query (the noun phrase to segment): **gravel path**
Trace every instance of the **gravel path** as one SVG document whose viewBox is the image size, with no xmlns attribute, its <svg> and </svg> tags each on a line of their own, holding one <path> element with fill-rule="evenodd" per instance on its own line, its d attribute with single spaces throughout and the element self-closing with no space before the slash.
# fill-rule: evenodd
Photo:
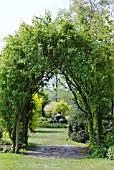
<svg viewBox="0 0 114 170">
<path fill-rule="evenodd" d="M 26 156 L 36 158 L 84 158 L 89 156 L 89 148 L 87 147 L 71 146 L 68 145 L 64 146 L 63 145 L 61 146 L 56 145 L 58 146 L 53 145 L 55 146 L 45 145 L 47 146 L 38 146 L 29 148 L 25 154 L 23 155 Z"/>
</svg>

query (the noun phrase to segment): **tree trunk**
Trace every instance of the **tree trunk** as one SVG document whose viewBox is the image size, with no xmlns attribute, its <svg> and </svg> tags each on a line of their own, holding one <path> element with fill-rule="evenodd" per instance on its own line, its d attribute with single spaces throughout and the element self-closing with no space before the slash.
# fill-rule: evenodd
<svg viewBox="0 0 114 170">
<path fill-rule="evenodd" d="M 19 136 L 20 130 L 20 123 L 21 113 L 19 111 L 18 115 L 16 127 L 16 142 L 15 153 L 19 153 L 19 138 L 20 134 Z"/>
<path fill-rule="evenodd" d="M 11 135 L 10 133 L 10 137 L 12 141 L 12 152 L 15 153 L 16 140 L 16 126 L 14 126 L 14 130 L 13 131 Z"/>
<path fill-rule="evenodd" d="M 102 114 L 99 110 L 99 112 L 97 112 L 97 117 L 96 115 L 97 123 L 97 146 L 99 147 L 101 145 L 102 141 L 102 134 L 103 130 L 102 123 Z"/>
<path fill-rule="evenodd" d="M 21 140 L 21 148 L 23 145 L 23 143 L 26 147 L 28 143 L 28 131 L 29 117 L 30 101 L 28 101 L 26 107 L 25 105 L 25 109 L 23 109 L 23 113 L 21 118 L 22 126 L 22 133 L 20 134 Z"/>
<path fill-rule="evenodd" d="M 43 103 L 42 104 L 42 117 L 46 116 L 45 115 L 44 108 L 45 107 Z"/>
<path fill-rule="evenodd" d="M 112 97 L 112 116 L 114 116 L 114 99 Z"/>
<path fill-rule="evenodd" d="M 55 82 L 56 80 L 55 85 L 55 91 L 56 95 L 55 93 L 55 99 L 57 103 L 58 99 L 58 97 L 57 99 L 58 93 L 58 77 L 56 73 L 55 78 Z"/>
<path fill-rule="evenodd" d="M 26 116 L 26 120 L 25 129 L 25 139 L 24 143 L 27 147 L 28 145 L 28 130 L 29 118 L 30 117 Z"/>
<path fill-rule="evenodd" d="M 89 112 L 88 115 L 88 131 L 89 135 L 90 143 L 93 143 L 94 138 L 95 138 L 94 134 L 93 121 L 93 117 L 91 112 Z"/>
</svg>

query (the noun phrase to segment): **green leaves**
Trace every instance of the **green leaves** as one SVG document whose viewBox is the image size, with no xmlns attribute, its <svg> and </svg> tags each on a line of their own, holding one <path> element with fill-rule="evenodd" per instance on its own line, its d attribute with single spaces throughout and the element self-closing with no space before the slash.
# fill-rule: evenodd
<svg viewBox="0 0 114 170">
<path fill-rule="evenodd" d="M 113 34 L 113 23 L 105 12 L 102 16 L 97 13 L 88 13 L 90 8 L 86 5 L 82 10 L 84 9 L 85 13 L 81 14 L 77 12 L 76 20 L 72 18 L 72 15 L 64 15 L 64 17 L 59 17 L 54 21 L 52 22 L 50 13 L 47 12 L 44 17 L 34 17 L 31 25 L 24 23 L 21 24 L 19 30 L 12 36 L 6 37 L 6 46 L 3 50 L 0 57 L 1 61 L 0 66 L 1 71 L 0 78 L 1 79 L 0 86 L 2 113 L 3 116 L 6 121 L 8 129 L 13 136 L 15 132 L 16 122 L 19 113 L 20 117 L 21 130 L 20 133 L 21 134 L 28 119 L 28 114 L 31 110 L 30 103 L 33 93 L 36 93 L 40 88 L 44 86 L 49 79 L 59 70 L 65 77 L 69 87 L 73 94 L 77 104 L 82 111 L 88 116 L 88 121 L 92 122 L 92 118 L 97 111 L 103 112 L 103 116 L 109 112 L 111 107 L 111 101 L 113 97 L 113 77 L 113 55 L 114 51 Z"/>
</svg>

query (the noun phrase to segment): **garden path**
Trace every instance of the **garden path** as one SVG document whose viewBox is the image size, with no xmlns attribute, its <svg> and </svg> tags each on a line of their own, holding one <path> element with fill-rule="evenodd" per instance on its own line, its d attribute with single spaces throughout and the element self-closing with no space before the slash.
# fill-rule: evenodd
<svg viewBox="0 0 114 170">
<path fill-rule="evenodd" d="M 46 145 L 44 146 L 37 146 L 29 148 L 25 154 L 24 155 L 29 157 L 38 158 L 84 158 L 89 156 L 89 148 L 87 146 L 83 146 L 79 147 L 81 146 L 61 145 L 62 146 L 58 145 Z"/>
</svg>

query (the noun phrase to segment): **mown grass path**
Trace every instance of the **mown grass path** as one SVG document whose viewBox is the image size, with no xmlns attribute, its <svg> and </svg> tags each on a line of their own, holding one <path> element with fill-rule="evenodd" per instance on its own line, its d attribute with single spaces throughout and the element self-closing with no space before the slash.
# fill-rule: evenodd
<svg viewBox="0 0 114 170">
<path fill-rule="evenodd" d="M 39 128 L 29 139 L 29 144 L 33 146 L 32 147 L 31 148 L 30 146 L 25 155 L 28 156 L 36 158 L 81 158 L 88 157 L 89 155 L 89 148 L 85 145 L 80 143 L 74 142 L 69 139 L 68 138 L 67 131 L 66 129 L 48 128 Z M 34 146 L 32 145 L 36 145 Z"/>
<path fill-rule="evenodd" d="M 37 146 L 40 145 L 67 145 L 82 146 L 87 146 L 84 144 L 75 142 L 70 140 L 67 134 L 67 128 L 38 128 L 35 133 L 31 134 L 30 133 L 29 141 L 29 145 Z"/>
</svg>

